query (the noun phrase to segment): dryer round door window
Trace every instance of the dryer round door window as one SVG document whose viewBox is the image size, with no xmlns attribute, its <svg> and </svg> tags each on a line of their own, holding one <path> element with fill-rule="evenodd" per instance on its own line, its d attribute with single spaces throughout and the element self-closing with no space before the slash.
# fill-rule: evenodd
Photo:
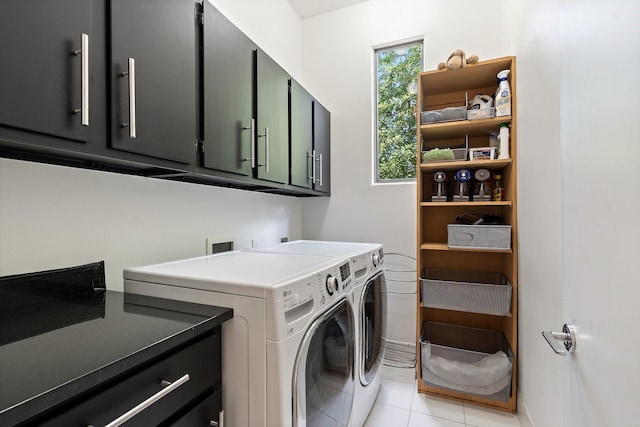
<svg viewBox="0 0 640 427">
<path fill-rule="evenodd" d="M 374 378 L 384 355 L 384 341 L 386 334 L 386 299 L 387 295 L 386 282 L 383 272 L 368 281 L 364 286 L 359 315 L 361 320 L 360 339 L 360 370 L 359 374 L 361 383 L 367 386 Z"/>
<path fill-rule="evenodd" d="M 297 355 L 293 380 L 294 404 L 293 427 L 310 427 L 331 425 L 340 427 L 347 426 L 350 418 L 355 386 L 353 373 L 354 369 L 354 348 L 355 326 L 352 307 L 346 297 L 334 307 L 321 315 L 315 320 L 306 333 Z"/>
</svg>

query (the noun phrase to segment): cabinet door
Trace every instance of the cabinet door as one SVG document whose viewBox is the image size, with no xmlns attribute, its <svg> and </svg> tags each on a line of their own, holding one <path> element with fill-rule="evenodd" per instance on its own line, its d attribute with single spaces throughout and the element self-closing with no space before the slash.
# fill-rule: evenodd
<svg viewBox="0 0 640 427">
<path fill-rule="evenodd" d="M 325 108 L 318 101 L 314 100 L 313 105 L 313 133 L 314 147 L 316 155 L 316 167 L 318 178 L 314 184 L 313 189 L 325 193 L 330 193 L 330 112 Z"/>
<path fill-rule="evenodd" d="M 313 147 L 313 114 L 312 109 L 313 103 L 313 99 L 310 94 L 299 85 L 296 81 L 292 79 L 290 90 L 290 115 L 291 139 L 290 143 L 291 173 L 291 185 L 311 189 L 314 180 Z"/>
<path fill-rule="evenodd" d="M 197 51 L 195 3 L 185 0 L 111 0 L 112 55 L 111 59 L 112 107 L 112 148 L 189 164 L 195 157 L 196 127 L 196 57 Z"/>
<path fill-rule="evenodd" d="M 204 39 L 203 43 L 204 91 L 204 140 L 203 167 L 247 176 L 252 174 L 253 154 L 253 138 L 255 128 L 252 117 L 253 83 L 253 63 L 255 44 L 249 39 L 208 2 L 204 1 Z"/>
<path fill-rule="evenodd" d="M 11 127 L 82 142 L 89 142 L 91 134 L 91 125 L 96 116 L 90 115 L 83 126 L 83 113 L 73 111 L 83 109 L 83 77 L 86 85 L 84 91 L 90 95 L 85 99 L 84 114 L 90 111 L 89 105 L 91 88 L 100 83 L 92 78 L 95 54 L 86 62 L 83 76 L 83 59 L 93 48 L 91 17 L 92 0 L 52 0 L 46 1 L 2 0 L 0 16 L 0 37 L 2 44 L 0 51 L 0 125 Z M 87 44 L 84 52 L 73 53 L 82 48 L 82 34 L 86 34 Z"/>
<path fill-rule="evenodd" d="M 256 123 L 257 145 L 257 178 L 284 184 L 288 182 L 288 75 L 281 67 L 263 52 L 258 49 L 256 62 L 257 74 L 257 112 Z"/>
</svg>

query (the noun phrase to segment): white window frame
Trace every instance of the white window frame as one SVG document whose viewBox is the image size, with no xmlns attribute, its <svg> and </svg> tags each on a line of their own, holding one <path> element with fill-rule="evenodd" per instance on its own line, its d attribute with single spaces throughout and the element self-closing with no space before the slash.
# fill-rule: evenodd
<svg viewBox="0 0 640 427">
<path fill-rule="evenodd" d="M 425 53 L 424 35 L 422 35 L 389 43 L 378 45 L 372 47 L 372 118 L 373 127 L 372 132 L 373 147 L 372 154 L 372 183 L 375 185 L 387 185 L 413 183 L 417 182 L 415 178 L 379 179 L 379 173 L 378 150 L 378 78 L 377 74 L 378 64 L 378 51 L 389 50 L 407 45 L 420 44 L 422 56 L 421 61 L 421 71 L 424 70 Z"/>
</svg>

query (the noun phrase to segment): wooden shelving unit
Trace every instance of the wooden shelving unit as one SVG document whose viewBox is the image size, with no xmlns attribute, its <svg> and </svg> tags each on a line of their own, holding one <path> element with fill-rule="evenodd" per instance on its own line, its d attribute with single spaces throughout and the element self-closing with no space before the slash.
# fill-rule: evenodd
<svg viewBox="0 0 640 427">
<path fill-rule="evenodd" d="M 480 63 L 456 70 L 440 70 L 420 73 L 418 77 L 418 105 L 421 112 L 463 105 L 477 94 L 493 95 L 497 87 L 496 76 L 499 71 L 510 68 L 509 78 L 512 96 L 512 116 L 419 125 L 417 131 L 418 140 L 417 165 L 417 296 L 417 371 L 419 392 L 436 395 L 516 413 L 516 385 L 518 353 L 517 324 L 518 291 L 517 168 L 516 80 L 515 57 L 505 57 Z M 460 326 L 498 331 L 504 335 L 513 355 L 510 395 L 502 400 L 425 383 L 422 377 L 422 367 L 420 339 L 424 321 L 431 321 Z M 422 300 L 420 278 L 424 269 L 470 270 L 482 272 L 503 273 L 512 286 L 511 307 L 509 314 L 503 316 L 424 307 Z M 451 175 L 463 168 L 473 171 L 482 168 L 502 174 L 506 197 L 500 201 L 457 202 L 447 201 L 431 201 L 432 179 L 435 171 L 444 171 Z M 457 215 L 470 211 L 501 217 L 505 223 L 511 225 L 511 249 L 498 249 L 448 248 L 447 225 L 453 223 Z M 422 153 L 428 149 L 454 146 L 456 142 L 468 140 L 469 148 L 487 147 L 489 132 L 498 132 L 502 122 L 510 125 L 510 159 L 422 163 Z"/>
</svg>

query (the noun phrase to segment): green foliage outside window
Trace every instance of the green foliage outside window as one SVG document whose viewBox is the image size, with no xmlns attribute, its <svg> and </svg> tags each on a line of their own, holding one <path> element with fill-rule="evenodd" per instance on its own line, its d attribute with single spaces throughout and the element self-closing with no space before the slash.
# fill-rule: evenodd
<svg viewBox="0 0 640 427">
<path fill-rule="evenodd" d="M 377 180 L 409 179 L 416 177 L 416 124 L 415 107 L 417 98 L 416 94 L 409 91 L 407 86 L 416 81 L 417 75 L 422 69 L 422 42 L 376 51 L 377 60 Z"/>
</svg>

